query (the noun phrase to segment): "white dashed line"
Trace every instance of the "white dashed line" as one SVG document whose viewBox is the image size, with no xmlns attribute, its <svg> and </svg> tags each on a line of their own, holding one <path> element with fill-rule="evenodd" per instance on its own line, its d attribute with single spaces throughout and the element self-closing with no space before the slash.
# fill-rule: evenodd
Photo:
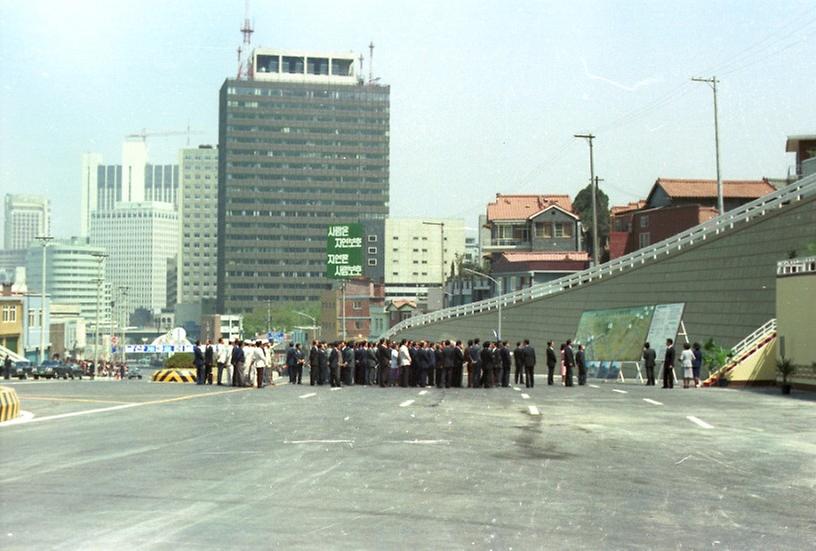
<svg viewBox="0 0 816 551">
<path fill-rule="evenodd" d="M 419 392 L 418 395 L 423 396 L 421 395 L 425 395 L 429 392 L 427 390 L 423 390 Z"/>
<path fill-rule="evenodd" d="M 513 387 L 513 390 L 516 391 L 521 391 L 521 388 L 517 387 Z"/>
<path fill-rule="evenodd" d="M 655 405 L 662 406 L 663 404 L 661 402 L 647 398 L 644 398 L 643 400 L 648 403 Z"/>
<path fill-rule="evenodd" d="M 597 385 L 591 384 L 587 385 L 592 388 L 599 389 L 597 388 L 601 388 Z"/>
<path fill-rule="evenodd" d="M 524 399 L 530 399 L 530 395 L 525 393 L 522 393 L 521 396 Z"/>
<path fill-rule="evenodd" d="M 412 440 L 406 440 L 394 442 L 394 443 L 415 444 L 427 445 L 440 444 L 449 444 L 449 440 L 421 440 L 416 439 Z"/>
<path fill-rule="evenodd" d="M 613 392 L 624 394 L 627 394 L 628 392 L 623 390 L 617 389 L 612 389 Z"/>
<path fill-rule="evenodd" d="M 291 441 L 285 440 L 284 443 L 287 444 L 353 444 L 355 440 L 303 440 Z"/>
<path fill-rule="evenodd" d="M 687 419 L 692 422 L 704 429 L 712 429 L 715 427 L 708 423 L 694 416 L 687 416 Z"/>
<path fill-rule="evenodd" d="M 342 390 L 341 389 L 341 387 L 333 387 L 329 390 L 334 391 Z"/>
<path fill-rule="evenodd" d="M 414 400 L 406 400 L 400 404 L 400 407 L 405 407 L 409 406 L 414 403 Z"/>
<path fill-rule="evenodd" d="M 307 393 L 309 394 L 305 394 L 298 397 L 302 399 L 309 398 L 317 395 L 315 394 L 317 393 Z"/>
<path fill-rule="evenodd" d="M 540 412 L 537 406 L 531 405 L 532 406 L 528 406 L 529 414 L 532 415 L 540 415 Z"/>
</svg>

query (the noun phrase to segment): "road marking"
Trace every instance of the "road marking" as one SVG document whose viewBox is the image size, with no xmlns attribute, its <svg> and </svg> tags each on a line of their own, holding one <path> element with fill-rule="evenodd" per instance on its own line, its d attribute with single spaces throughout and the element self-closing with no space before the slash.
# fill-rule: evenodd
<svg viewBox="0 0 816 551">
<path fill-rule="evenodd" d="M 21 410 L 18 417 L 2 422 L 0 422 L 0 426 L 5 426 L 15 424 L 20 424 L 28 422 L 35 416 L 32 412 Z"/>
<path fill-rule="evenodd" d="M 414 403 L 415 400 L 411 399 L 413 400 L 407 400 L 401 403 L 400 406 L 401 407 L 406 407 Z"/>
<path fill-rule="evenodd" d="M 515 391 L 519 391 L 520 393 L 521 389 L 522 388 L 517 387 L 513 387 L 514 392 Z"/>
<path fill-rule="evenodd" d="M 30 396 L 26 395 L 23 399 L 28 400 L 60 401 L 67 401 L 88 403 L 115 404 L 124 404 L 139 403 L 137 402 L 118 401 L 108 400 L 104 400 L 86 399 L 66 397 L 48 396 Z"/>
<path fill-rule="evenodd" d="M 591 384 L 587 385 L 592 388 L 599 389 L 597 388 L 601 388 L 597 385 Z"/>
<path fill-rule="evenodd" d="M 341 387 L 333 387 L 329 390 L 334 391 L 341 390 Z"/>
<path fill-rule="evenodd" d="M 648 403 L 655 405 L 661 406 L 664 404 L 660 402 L 652 399 L 646 398 L 643 399 L 643 400 Z"/>
<path fill-rule="evenodd" d="M 299 398 L 303 399 L 311 397 L 316 396 L 316 393 L 310 393 L 306 394 L 299 396 Z"/>
<path fill-rule="evenodd" d="M 223 394 L 246 391 L 250 388 L 235 389 L 209 393 L 180 396 L 172 398 L 142 402 L 129 403 L 109 407 L 93 409 L 41 417 L 35 417 L 31 419 L 25 419 L 18 418 L 6 423 L 1 424 L 3 427 L 17 424 L 32 423 L 68 418 L 79 416 L 101 413 L 151 405 L 156 405 L 213 396 Z"/>
<path fill-rule="evenodd" d="M 449 440 L 421 440 L 415 439 L 414 440 L 392 441 L 391 443 L 417 444 L 423 445 L 444 444 L 449 444 Z"/>
<path fill-rule="evenodd" d="M 423 390 L 419 392 L 418 395 L 423 396 L 421 395 L 425 395 L 429 392 L 427 390 Z"/>
<path fill-rule="evenodd" d="M 688 455 L 675 463 L 675 465 L 677 465 L 681 464 L 687 460 L 688 459 L 692 457 L 691 455 Z"/>
<path fill-rule="evenodd" d="M 613 392 L 624 394 L 626 394 L 629 392 L 622 390 L 616 389 L 612 389 Z"/>
<path fill-rule="evenodd" d="M 540 415 L 540 412 L 537 406 L 531 405 L 532 406 L 528 406 L 529 414 L 532 415 Z"/>
<path fill-rule="evenodd" d="M 692 422 L 705 429 L 712 429 L 715 427 L 700 419 L 695 416 L 687 416 L 687 419 Z"/>
<path fill-rule="evenodd" d="M 521 396 L 524 399 L 530 399 L 530 395 L 525 393 L 522 393 Z"/>
<path fill-rule="evenodd" d="M 355 440 L 301 440 L 291 441 L 285 440 L 284 443 L 287 444 L 353 444 Z"/>
</svg>

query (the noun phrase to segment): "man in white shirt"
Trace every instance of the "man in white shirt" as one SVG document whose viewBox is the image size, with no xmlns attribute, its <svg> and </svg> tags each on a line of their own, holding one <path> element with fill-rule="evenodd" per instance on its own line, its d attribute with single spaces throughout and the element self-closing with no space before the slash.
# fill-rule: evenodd
<svg viewBox="0 0 816 551">
<path fill-rule="evenodd" d="M 406 339 L 402 339 L 399 347 L 398 354 L 399 376 L 399 384 L 403 387 L 408 387 L 409 374 L 411 367 L 411 361 L 410 352 L 408 348 Z"/>
<path fill-rule="evenodd" d="M 229 361 L 230 355 L 230 346 L 224 344 L 223 338 L 219 338 L 216 347 L 217 379 L 217 385 L 222 386 L 222 374 L 225 368 L 228 374 L 227 379 L 228 383 L 232 381 L 232 366 Z"/>
</svg>

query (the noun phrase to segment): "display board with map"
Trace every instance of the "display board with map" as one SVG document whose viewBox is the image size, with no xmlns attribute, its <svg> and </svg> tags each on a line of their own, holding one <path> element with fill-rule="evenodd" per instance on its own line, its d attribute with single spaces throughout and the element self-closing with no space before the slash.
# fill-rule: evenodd
<svg viewBox="0 0 816 551">
<path fill-rule="evenodd" d="M 582 313 L 574 341 L 585 345 L 587 361 L 640 361 L 644 342 L 650 339 L 656 341 L 652 344 L 658 347 L 665 344 L 665 338 L 675 338 L 682 316 L 684 304 L 647 305 L 623 308 L 586 311 Z"/>
</svg>

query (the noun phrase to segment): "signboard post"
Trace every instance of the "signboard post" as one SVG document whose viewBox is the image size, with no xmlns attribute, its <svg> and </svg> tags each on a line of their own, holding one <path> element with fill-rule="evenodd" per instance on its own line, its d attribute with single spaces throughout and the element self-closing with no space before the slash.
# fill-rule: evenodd
<svg viewBox="0 0 816 551">
<path fill-rule="evenodd" d="M 346 325 L 345 314 L 346 310 L 345 297 L 346 279 L 363 276 L 363 229 L 361 224 L 357 223 L 337 224 L 328 226 L 327 239 L 327 251 L 326 274 L 328 278 L 342 280 L 342 339 L 346 340 Z"/>
</svg>

